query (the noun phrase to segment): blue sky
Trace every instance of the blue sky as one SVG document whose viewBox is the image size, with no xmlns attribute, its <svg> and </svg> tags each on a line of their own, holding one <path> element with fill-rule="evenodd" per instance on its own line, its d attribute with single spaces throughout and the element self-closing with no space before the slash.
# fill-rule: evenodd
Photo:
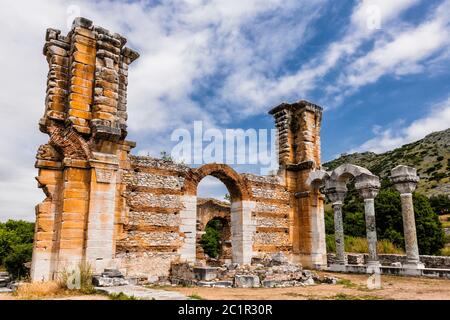
<svg viewBox="0 0 450 320">
<path fill-rule="evenodd" d="M 4 121 L 0 127 L 1 139 L 0 144 L 0 219 L 15 218 L 34 219 L 34 206 L 44 198 L 35 181 L 34 157 L 38 146 L 46 142 L 48 138 L 37 130 L 37 123 L 43 112 L 47 66 L 41 52 L 46 28 L 51 27 L 67 32 L 74 17 L 83 16 L 92 19 L 95 23 L 128 37 L 128 45 L 140 52 L 141 58 L 131 67 L 128 92 L 130 139 L 139 142 L 135 153 L 156 156 L 163 150 L 170 151 L 174 144 L 169 137 L 176 128 L 190 129 L 196 120 L 202 120 L 206 128 L 272 128 L 273 122 L 266 112 L 278 103 L 307 99 L 324 107 L 322 138 L 323 161 L 330 160 L 343 152 L 366 151 L 382 152 L 421 138 L 431 132 L 448 128 L 450 121 L 450 0 L 377 0 L 357 1 L 243 0 L 211 1 L 201 0 L 179 1 L 44 1 L 16 0 L 0 2 L 0 31 L 3 45 L 8 49 L 0 52 L 1 79 L 0 106 Z M 201 188 L 217 196 L 224 191 L 210 179 Z"/>
</svg>

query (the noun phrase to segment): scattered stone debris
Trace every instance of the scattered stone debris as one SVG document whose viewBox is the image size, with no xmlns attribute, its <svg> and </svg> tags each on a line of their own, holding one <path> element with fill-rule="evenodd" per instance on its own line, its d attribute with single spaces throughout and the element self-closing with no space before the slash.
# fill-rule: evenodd
<svg viewBox="0 0 450 320">
<path fill-rule="evenodd" d="M 8 272 L 0 272 L 0 288 L 4 288 L 8 286 L 8 285 L 11 281 L 12 280 Z"/>
<path fill-rule="evenodd" d="M 0 272 L 0 293 L 8 293 L 14 291 L 14 283 L 11 277 L 8 272 Z"/>
<path fill-rule="evenodd" d="M 328 284 L 337 284 L 337 278 L 325 276 L 321 278 L 314 272 L 307 270 L 303 270 L 301 265 L 289 262 L 284 253 L 271 254 L 254 260 L 252 265 L 226 264 L 219 267 L 199 266 L 192 263 L 176 263 L 172 264 L 170 279 L 172 285 L 209 287 L 242 288 L 253 288 L 262 287 L 269 288 L 284 287 L 305 286 L 323 283 Z"/>
<path fill-rule="evenodd" d="M 125 286 L 130 284 L 130 281 L 125 279 L 123 275 L 119 270 L 113 269 L 105 269 L 105 271 L 99 276 L 94 276 L 93 279 L 93 285 L 97 287 L 110 287 Z"/>
</svg>

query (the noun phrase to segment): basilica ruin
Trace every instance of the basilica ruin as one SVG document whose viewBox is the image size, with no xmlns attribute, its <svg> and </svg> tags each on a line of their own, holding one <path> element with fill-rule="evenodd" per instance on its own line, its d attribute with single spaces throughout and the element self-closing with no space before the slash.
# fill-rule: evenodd
<svg viewBox="0 0 450 320">
<path fill-rule="evenodd" d="M 364 168 L 345 165 L 331 172 L 321 171 L 320 133 L 322 117 L 322 107 L 303 100 L 292 104 L 283 103 L 270 111 L 278 133 L 279 170 L 276 175 L 262 176 L 238 173 L 228 165 L 212 163 L 196 168 L 156 158 L 133 156 L 130 151 L 137 145 L 127 139 L 127 92 L 129 67 L 140 55 L 126 46 L 125 37 L 95 25 L 85 18 L 76 18 L 71 31 L 65 36 L 58 30 L 48 28 L 44 50 L 49 66 L 44 115 L 39 124 L 40 131 L 49 136 L 49 142 L 39 148 L 37 155 L 38 183 L 47 197 L 36 209 L 36 231 L 31 272 L 34 281 L 55 279 L 58 273 L 77 266 L 81 262 L 88 262 L 97 274 L 108 268 L 118 269 L 128 276 L 158 277 L 168 275 L 173 262 L 194 262 L 203 256 L 198 244 L 199 234 L 210 219 L 221 216 L 227 223 L 229 229 L 223 260 L 247 266 L 255 259 L 282 252 L 291 262 L 318 269 L 327 267 L 324 216 L 324 192 L 329 197 L 335 210 L 337 255 L 335 270 L 345 271 L 346 262 L 343 244 L 342 205 L 348 179 L 353 177 L 365 203 L 369 257 L 368 266 L 379 267 L 376 249 L 375 211 L 373 202 L 379 188 L 379 179 Z M 400 167 L 393 170 L 393 181 L 399 185 L 405 210 L 405 223 L 408 263 L 415 268 L 421 268 L 418 254 L 414 220 L 410 196 L 417 178 L 412 168 Z M 207 176 L 214 176 L 225 184 L 230 194 L 230 206 L 197 199 L 197 186 Z"/>
</svg>

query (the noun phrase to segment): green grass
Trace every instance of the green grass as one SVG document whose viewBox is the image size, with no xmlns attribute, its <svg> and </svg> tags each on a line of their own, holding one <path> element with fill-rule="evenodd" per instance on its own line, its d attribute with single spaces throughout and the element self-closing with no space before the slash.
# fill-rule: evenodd
<svg viewBox="0 0 450 320">
<path fill-rule="evenodd" d="M 332 297 L 331 298 L 335 300 L 381 300 L 382 298 L 376 296 L 366 295 L 362 296 L 358 296 L 348 295 L 343 293 L 339 293 Z"/>
<path fill-rule="evenodd" d="M 122 292 L 116 294 L 115 293 L 109 294 L 110 301 L 111 300 L 138 300 L 137 298 L 133 296 L 129 296 L 125 294 Z"/>
<path fill-rule="evenodd" d="M 345 251 L 352 253 L 368 253 L 368 244 L 366 238 L 355 237 L 349 236 L 345 236 Z M 377 250 L 379 254 L 404 254 L 404 251 L 400 248 L 396 247 L 393 243 L 387 240 L 383 239 L 378 241 L 377 246 Z M 334 235 L 327 235 L 326 238 L 327 252 L 336 252 Z"/>
<path fill-rule="evenodd" d="M 445 221 L 440 223 L 442 223 L 442 228 L 450 228 L 450 221 Z"/>
<path fill-rule="evenodd" d="M 205 299 L 201 297 L 201 296 L 196 293 L 193 294 L 187 297 L 193 300 L 205 300 Z"/>
<path fill-rule="evenodd" d="M 450 256 L 450 247 L 446 247 L 442 249 L 441 250 L 440 255 L 443 256 Z"/>
<path fill-rule="evenodd" d="M 347 288 L 355 288 L 357 285 L 351 282 L 350 280 L 346 279 L 341 279 L 337 281 L 338 286 L 339 285 L 342 285 Z"/>
</svg>

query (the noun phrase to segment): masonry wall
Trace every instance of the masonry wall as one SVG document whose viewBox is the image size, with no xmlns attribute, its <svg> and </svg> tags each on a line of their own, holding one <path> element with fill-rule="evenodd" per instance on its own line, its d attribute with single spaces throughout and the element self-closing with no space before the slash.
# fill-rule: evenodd
<svg viewBox="0 0 450 320">
<path fill-rule="evenodd" d="M 184 208 L 183 201 L 185 184 L 195 170 L 187 166 L 149 157 L 129 156 L 129 169 L 122 172 L 122 181 L 126 187 L 123 196 L 129 209 L 123 224 L 122 231 L 116 242 L 116 260 L 118 267 L 130 276 L 168 276 L 171 261 L 182 260 L 181 250 L 186 238 L 180 227 L 182 223 L 180 213 Z M 241 174 L 243 179 L 256 204 L 252 215 L 255 222 L 256 231 L 252 236 L 254 256 L 283 251 L 291 254 L 292 249 L 290 221 L 289 196 L 281 178 L 274 176 L 265 177 L 248 174 Z"/>
<path fill-rule="evenodd" d="M 242 175 L 248 186 L 252 196 L 256 204 L 253 214 L 256 224 L 256 231 L 254 238 L 253 249 L 255 254 L 262 254 L 278 252 L 292 253 L 292 241 L 293 235 L 292 222 L 292 211 L 289 206 L 289 194 L 286 190 L 283 179 L 278 176 L 260 176 L 249 174 Z"/>
</svg>

